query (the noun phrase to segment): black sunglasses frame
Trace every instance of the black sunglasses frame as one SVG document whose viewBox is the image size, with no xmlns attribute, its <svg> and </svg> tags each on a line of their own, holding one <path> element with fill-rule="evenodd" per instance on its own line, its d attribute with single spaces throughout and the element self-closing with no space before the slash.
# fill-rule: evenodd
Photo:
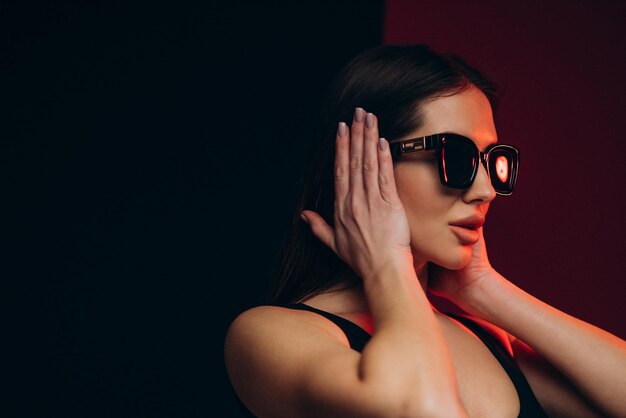
<svg viewBox="0 0 626 418">
<path fill-rule="evenodd" d="M 476 161 L 481 161 L 483 164 L 493 185 L 493 182 L 489 167 L 489 157 L 493 151 L 504 150 L 511 153 L 514 158 L 511 165 L 510 181 L 508 182 L 510 186 L 507 191 L 498 191 L 494 185 L 496 194 L 506 196 L 511 195 L 516 184 L 519 164 L 519 153 L 518 149 L 510 145 L 498 144 L 492 144 L 487 147 L 484 152 L 479 150 L 474 142 L 470 139 L 464 136 L 453 133 L 439 133 L 422 137 L 400 140 L 398 139 L 389 141 L 391 155 L 395 161 L 403 155 L 414 152 L 434 150 L 436 153 L 439 171 L 440 181 L 444 186 L 459 189 L 466 189 L 470 187 L 475 179 L 478 169 L 478 163 L 474 164 L 471 175 L 467 181 L 461 184 L 453 184 L 446 180 L 446 175 L 443 162 L 443 147 L 446 141 L 461 141 L 467 143 L 474 150 L 474 154 L 477 158 Z"/>
</svg>

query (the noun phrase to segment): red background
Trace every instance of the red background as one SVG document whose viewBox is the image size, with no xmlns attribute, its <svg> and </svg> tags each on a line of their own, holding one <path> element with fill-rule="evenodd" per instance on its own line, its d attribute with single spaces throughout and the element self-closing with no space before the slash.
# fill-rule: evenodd
<svg viewBox="0 0 626 418">
<path fill-rule="evenodd" d="M 512 197 L 495 199 L 484 229 L 491 262 L 505 277 L 537 297 L 566 312 L 626 338 L 626 310 L 623 265 L 626 254 L 626 203 L 623 186 L 626 150 L 623 127 L 626 91 L 625 29 L 626 3 L 601 1 L 502 2 L 498 1 L 426 1 L 388 0 L 385 7 L 384 42 L 388 44 L 424 43 L 441 52 L 456 52 L 493 78 L 502 88 L 504 95 L 495 117 L 500 142 L 515 144 L 520 148 L 521 164 L 516 192 Z"/>
</svg>

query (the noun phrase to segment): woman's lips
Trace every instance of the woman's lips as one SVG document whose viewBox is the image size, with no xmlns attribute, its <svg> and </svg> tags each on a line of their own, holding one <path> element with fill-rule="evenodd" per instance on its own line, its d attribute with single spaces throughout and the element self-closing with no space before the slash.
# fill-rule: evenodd
<svg viewBox="0 0 626 418">
<path fill-rule="evenodd" d="M 473 230 L 463 227 L 454 225 L 450 225 L 450 227 L 454 233 L 461 242 L 465 244 L 474 244 L 478 242 L 480 237 L 479 238 L 479 233 L 477 230 Z"/>
</svg>

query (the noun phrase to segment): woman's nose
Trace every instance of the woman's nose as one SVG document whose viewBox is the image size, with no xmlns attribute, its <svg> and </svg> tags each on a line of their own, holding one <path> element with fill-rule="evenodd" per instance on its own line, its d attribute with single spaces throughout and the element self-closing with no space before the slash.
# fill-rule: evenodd
<svg viewBox="0 0 626 418">
<path fill-rule="evenodd" d="M 495 190 L 492 185 L 488 174 L 483 164 L 479 164 L 478 170 L 475 178 L 471 186 L 464 192 L 463 199 L 468 203 L 482 203 L 489 202 L 495 198 L 496 194 Z"/>
</svg>

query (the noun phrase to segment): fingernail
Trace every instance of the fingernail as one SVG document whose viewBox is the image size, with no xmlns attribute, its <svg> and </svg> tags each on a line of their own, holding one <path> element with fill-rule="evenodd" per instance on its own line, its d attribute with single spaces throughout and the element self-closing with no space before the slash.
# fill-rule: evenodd
<svg viewBox="0 0 626 418">
<path fill-rule="evenodd" d="M 346 135 L 347 133 L 347 127 L 346 123 L 342 122 L 339 122 L 338 129 L 338 135 L 342 137 Z"/>
<path fill-rule="evenodd" d="M 355 108 L 354 119 L 357 122 L 363 122 L 364 117 L 365 113 L 363 109 L 359 107 Z"/>
<path fill-rule="evenodd" d="M 380 139 L 379 137 L 379 147 L 381 151 L 384 151 L 387 144 L 387 143 L 386 139 L 381 137 Z"/>
<path fill-rule="evenodd" d="M 374 124 L 374 118 L 372 113 L 368 113 L 367 112 L 365 122 L 366 120 L 366 127 L 368 128 L 372 128 Z"/>
<path fill-rule="evenodd" d="M 305 215 L 302 212 L 300 216 L 302 220 L 308 224 L 309 224 L 309 222 Z"/>
</svg>

